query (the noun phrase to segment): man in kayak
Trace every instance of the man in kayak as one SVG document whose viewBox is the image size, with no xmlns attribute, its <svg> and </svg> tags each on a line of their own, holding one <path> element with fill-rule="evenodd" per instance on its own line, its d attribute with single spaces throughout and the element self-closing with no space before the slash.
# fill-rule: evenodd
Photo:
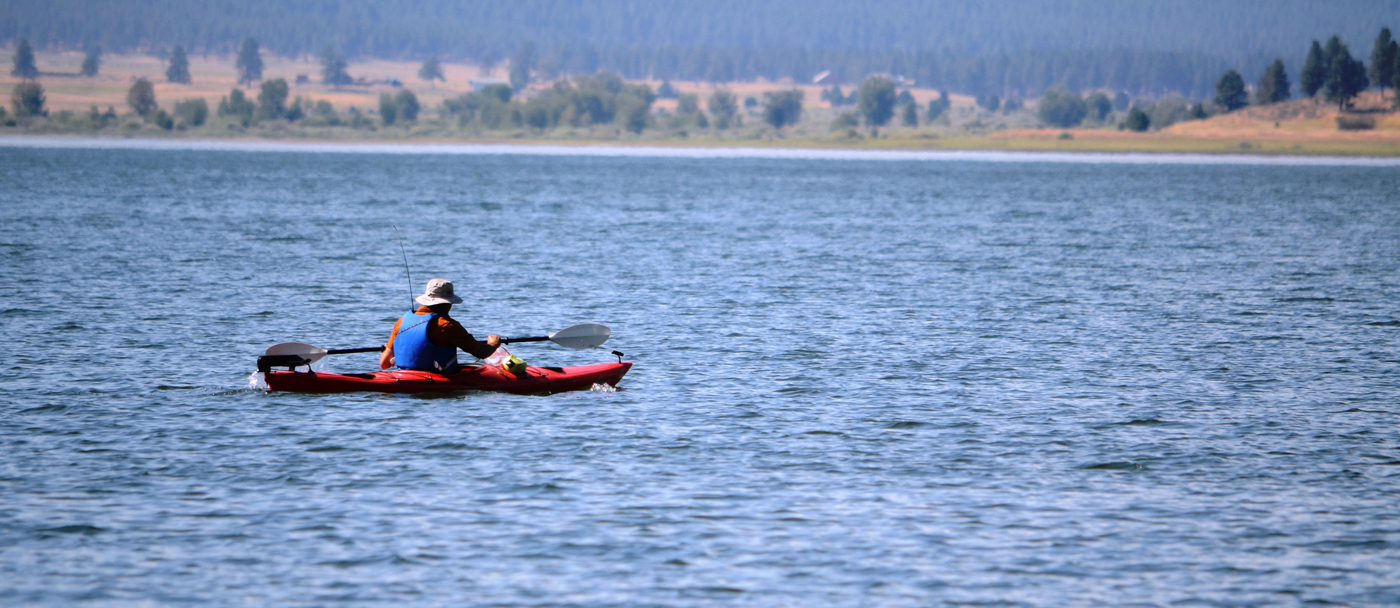
<svg viewBox="0 0 1400 608">
<path fill-rule="evenodd" d="M 494 353 L 500 342 L 500 336 L 490 334 L 484 342 L 477 341 L 460 323 L 448 316 L 452 305 L 464 302 L 460 297 L 455 296 L 453 284 L 446 279 L 434 278 L 428 282 L 424 293 L 414 299 L 420 306 L 414 311 L 403 316 L 394 326 L 379 362 L 381 369 L 396 366 L 400 368 L 442 373 L 457 367 L 457 348 L 461 349 L 479 359 L 484 359 Z"/>
</svg>

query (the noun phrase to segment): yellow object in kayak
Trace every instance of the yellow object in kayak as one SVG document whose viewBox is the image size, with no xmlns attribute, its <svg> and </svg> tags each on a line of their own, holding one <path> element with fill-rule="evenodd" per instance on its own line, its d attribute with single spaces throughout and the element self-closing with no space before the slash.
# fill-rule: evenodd
<svg viewBox="0 0 1400 608">
<path fill-rule="evenodd" d="M 500 366 L 502 370 L 517 376 L 524 374 L 526 370 L 526 362 L 515 355 L 511 355 L 501 361 Z"/>
</svg>

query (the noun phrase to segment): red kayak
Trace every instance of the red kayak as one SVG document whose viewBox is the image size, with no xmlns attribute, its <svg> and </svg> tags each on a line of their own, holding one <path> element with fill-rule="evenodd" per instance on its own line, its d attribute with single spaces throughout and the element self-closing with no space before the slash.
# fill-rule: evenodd
<svg viewBox="0 0 1400 608">
<path fill-rule="evenodd" d="M 548 394 L 589 389 L 596 385 L 615 386 L 630 369 L 632 362 L 618 362 L 568 367 L 541 367 L 527 366 L 522 374 L 514 374 L 494 365 L 469 366 L 445 375 L 413 370 L 396 370 L 354 374 L 341 374 L 320 372 L 268 371 L 263 374 L 269 390 L 308 393 L 384 392 L 389 393 L 435 393 L 465 391 L 487 391 L 520 394 Z"/>
</svg>

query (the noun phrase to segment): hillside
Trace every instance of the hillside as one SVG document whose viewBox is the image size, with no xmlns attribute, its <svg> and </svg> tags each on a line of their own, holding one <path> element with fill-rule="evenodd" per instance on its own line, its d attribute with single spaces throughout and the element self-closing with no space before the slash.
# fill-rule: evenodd
<svg viewBox="0 0 1400 608">
<path fill-rule="evenodd" d="M 1136 133 L 1116 129 L 1124 115 L 1117 111 L 1102 121 L 1067 130 L 1042 127 L 1033 105 L 1019 110 L 986 111 L 965 95 L 952 95 L 950 109 L 932 120 L 925 109 L 939 93 L 926 87 L 909 89 L 919 107 L 919 125 L 905 127 L 898 118 L 872 135 L 867 127 L 838 126 L 840 115 L 854 111 L 850 105 L 835 107 L 820 99 L 821 87 L 769 81 L 737 82 L 725 84 L 741 100 L 796 87 L 804 93 L 804 110 L 799 123 L 777 130 L 763 123 L 762 106 L 741 109 L 742 126 L 726 129 L 700 126 L 695 118 L 677 115 L 677 99 L 657 99 L 645 131 L 634 135 L 607 123 L 587 128 L 538 129 L 518 124 L 486 129 L 443 113 L 443 101 L 470 92 L 470 78 L 504 76 L 503 67 L 488 71 L 474 65 L 445 63 L 446 82 L 426 83 L 416 78 L 417 62 L 378 60 L 353 62 L 348 71 L 368 83 L 338 88 L 319 83 L 311 58 L 267 57 L 265 78 L 286 78 L 293 98 L 331 103 L 342 122 L 337 126 L 271 121 L 244 127 L 212 114 L 204 127 L 164 130 L 134 115 L 124 100 L 133 80 L 143 77 L 154 82 L 158 106 L 172 112 L 176 101 L 203 98 L 212 111 L 236 84 L 232 56 L 192 57 L 192 85 L 165 83 L 162 60 L 148 55 L 108 55 L 99 76 L 92 78 L 75 76 L 83 54 L 40 52 L 38 57 L 50 118 L 0 129 L 0 135 L 58 135 L 177 138 L 288 138 L 304 140 L 384 140 L 504 142 L 645 143 L 652 145 L 758 145 L 924 149 L 980 149 L 1086 151 L 1400 155 L 1400 114 L 1391 111 L 1391 92 L 1382 101 L 1378 92 L 1365 92 L 1356 105 L 1375 121 L 1375 128 L 1363 131 L 1338 130 L 1335 105 L 1309 100 L 1296 100 L 1173 125 L 1159 131 Z M 412 89 L 424 109 L 416 122 L 386 126 L 376 116 L 380 95 Z M 708 99 L 718 85 L 700 82 L 672 82 L 676 89 Z M 111 107 L 119 118 L 96 130 L 86 118 L 94 105 L 101 112 Z M 10 90 L 19 80 L 7 74 L 0 75 L 0 91 Z M 543 93 L 547 82 L 519 94 L 525 100 Z M 367 118 L 356 127 L 344 123 L 357 114 Z M 633 81 L 657 89 L 660 81 Z M 298 75 L 311 75 L 310 82 L 296 83 Z M 256 97 L 257 86 L 243 88 Z M 9 54 L 0 53 L 0 61 L 9 61 Z"/>
<path fill-rule="evenodd" d="M 525 39 L 538 44 L 539 69 L 547 75 L 611 69 L 631 77 L 714 81 L 791 78 L 802 81 L 828 68 L 850 81 L 877 70 L 905 74 L 926 84 L 971 93 L 1040 92 L 1048 81 L 1158 93 L 1169 89 L 1200 97 L 1226 67 L 1253 74 L 1278 55 L 1296 72 L 1310 40 L 1340 33 L 1356 51 L 1366 51 L 1377 30 L 1400 15 L 1400 0 L 1159 0 L 1136 2 L 1101 0 L 972 0 L 964 2 L 781 0 L 760 3 L 724 0 L 701 3 L 639 3 L 626 0 L 524 0 L 508 3 L 473 0 L 326 0 L 314 3 L 273 0 L 192 3 L 180 0 L 54 0 L 0 3 L 0 43 L 27 37 L 39 47 L 76 49 L 94 43 L 113 53 L 140 50 L 157 54 L 179 43 L 198 53 L 229 53 L 246 36 L 257 38 L 270 53 L 290 57 L 313 54 L 332 44 L 352 57 L 419 60 L 433 54 L 463 62 L 491 65 L 511 55 Z"/>
</svg>

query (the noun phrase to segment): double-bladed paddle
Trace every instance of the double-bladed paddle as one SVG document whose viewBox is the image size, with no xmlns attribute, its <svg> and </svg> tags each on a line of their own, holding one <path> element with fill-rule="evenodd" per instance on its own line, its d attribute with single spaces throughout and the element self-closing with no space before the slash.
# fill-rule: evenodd
<svg viewBox="0 0 1400 608">
<path fill-rule="evenodd" d="M 328 355 L 370 352 L 381 352 L 384 346 L 344 349 L 325 349 L 309 344 L 297 342 L 275 344 L 267 349 L 264 356 L 258 358 L 258 370 L 265 373 L 273 367 L 293 367 L 312 364 Z M 603 344 L 610 336 L 610 328 L 599 324 L 586 323 L 572 326 L 546 336 L 519 338 L 502 338 L 501 344 L 550 341 L 570 349 L 580 350 L 592 348 Z"/>
<path fill-rule="evenodd" d="M 574 325 L 546 336 L 519 338 L 503 338 L 500 343 L 507 344 L 529 342 L 551 341 L 564 347 L 576 350 L 589 349 L 603 344 L 610 336 L 610 329 L 600 324 L 586 323 Z"/>
</svg>

